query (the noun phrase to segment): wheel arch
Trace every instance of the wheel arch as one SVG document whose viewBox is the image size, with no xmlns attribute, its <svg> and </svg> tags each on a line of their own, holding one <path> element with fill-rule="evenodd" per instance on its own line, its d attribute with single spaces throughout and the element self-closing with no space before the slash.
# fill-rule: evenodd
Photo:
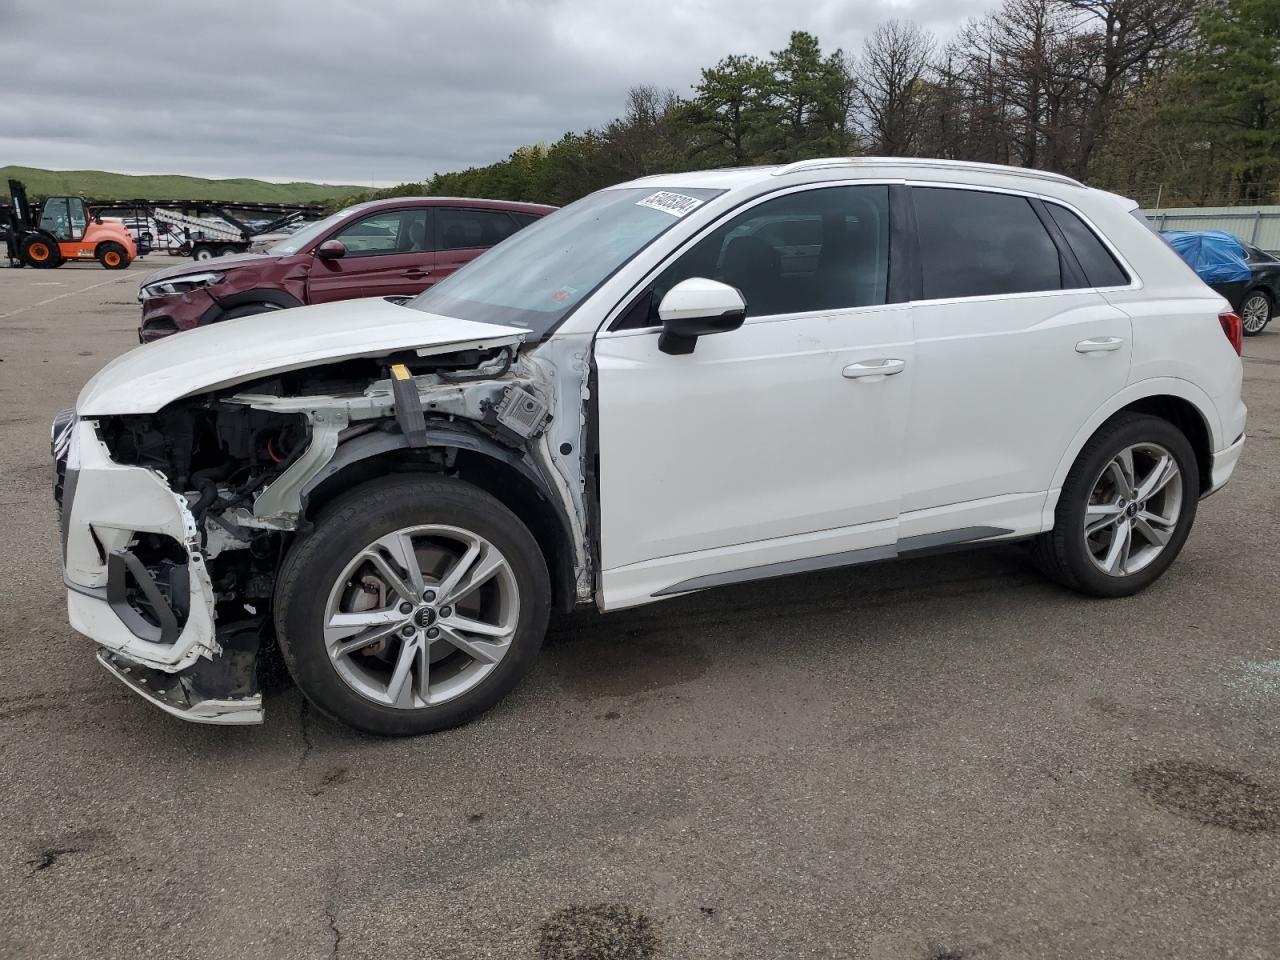
<svg viewBox="0 0 1280 960">
<path fill-rule="evenodd" d="M 444 473 L 479 487 L 498 499 L 526 524 L 543 553 L 551 581 L 554 607 L 567 612 L 576 604 L 576 582 L 571 525 L 555 495 L 536 470 L 522 455 L 477 432 L 450 426 L 428 426 L 425 447 L 411 448 L 403 434 L 377 430 L 341 444 L 332 460 L 302 491 L 304 522 L 315 516 L 330 501 L 358 484 L 392 473 Z"/>
<path fill-rule="evenodd" d="M 257 303 L 271 303 L 286 309 L 303 305 L 301 300 L 282 290 L 267 288 L 261 288 L 228 295 L 213 303 L 197 321 L 197 326 L 202 326 L 220 321 L 228 311 L 240 306 Z"/>
<path fill-rule="evenodd" d="M 1213 453 L 1226 445 L 1221 434 L 1221 425 L 1213 402 L 1200 388 L 1188 381 L 1175 378 L 1157 378 L 1130 385 L 1097 410 L 1075 436 L 1060 461 L 1054 475 L 1044 512 L 1044 521 L 1051 528 L 1056 504 L 1056 496 L 1084 446 L 1092 436 L 1116 415 L 1126 412 L 1144 413 L 1164 419 L 1176 426 L 1188 437 L 1196 456 L 1201 488 L 1206 491 L 1211 485 Z"/>
</svg>

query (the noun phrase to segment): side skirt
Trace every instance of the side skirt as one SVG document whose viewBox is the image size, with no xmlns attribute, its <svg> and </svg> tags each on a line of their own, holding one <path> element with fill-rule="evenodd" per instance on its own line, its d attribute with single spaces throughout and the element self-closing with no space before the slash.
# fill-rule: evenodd
<svg viewBox="0 0 1280 960">
<path fill-rule="evenodd" d="M 662 597 L 692 592 L 715 587 L 894 559 L 905 556 L 918 556 L 964 549 L 979 543 L 1014 534 L 1012 529 L 984 526 L 976 526 L 909 537 L 892 544 L 796 560 L 761 565 L 688 579 L 657 591 L 653 596 Z"/>
</svg>

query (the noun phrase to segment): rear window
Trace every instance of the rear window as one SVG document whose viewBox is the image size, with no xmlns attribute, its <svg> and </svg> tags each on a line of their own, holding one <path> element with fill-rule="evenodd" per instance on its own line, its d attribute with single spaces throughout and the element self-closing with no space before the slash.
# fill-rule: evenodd
<svg viewBox="0 0 1280 960">
<path fill-rule="evenodd" d="M 1055 222 L 1063 232 L 1091 287 L 1124 286 L 1130 282 L 1130 278 L 1095 233 L 1073 212 L 1055 203 L 1047 202 L 1046 206 Z"/>
<path fill-rule="evenodd" d="M 1057 247 L 1027 199 L 1012 195 L 960 189 L 912 187 L 912 194 L 917 220 L 925 299 L 956 298 L 1058 290 L 1062 288 L 1062 273 Z"/>
</svg>

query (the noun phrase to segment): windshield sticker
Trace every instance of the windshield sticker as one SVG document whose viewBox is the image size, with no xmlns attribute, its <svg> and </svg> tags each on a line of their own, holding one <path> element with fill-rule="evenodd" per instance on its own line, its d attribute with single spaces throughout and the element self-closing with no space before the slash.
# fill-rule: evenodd
<svg viewBox="0 0 1280 960">
<path fill-rule="evenodd" d="M 659 191 L 637 202 L 636 205 L 655 209 L 679 218 L 686 215 L 701 205 L 704 201 L 693 197 L 666 191 Z"/>
</svg>

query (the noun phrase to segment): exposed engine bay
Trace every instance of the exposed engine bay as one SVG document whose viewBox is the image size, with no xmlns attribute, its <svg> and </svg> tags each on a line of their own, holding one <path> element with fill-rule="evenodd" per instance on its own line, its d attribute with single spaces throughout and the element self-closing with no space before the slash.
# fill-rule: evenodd
<svg viewBox="0 0 1280 960">
<path fill-rule="evenodd" d="M 462 477 L 528 497 L 516 487 L 533 489 L 546 517 L 541 535 L 556 540 L 568 587 L 562 601 L 569 605 L 591 597 L 590 555 L 582 528 L 581 403 L 585 371 L 569 378 L 567 400 L 572 417 L 552 439 L 549 428 L 558 416 L 555 364 L 505 345 L 423 357 L 411 350 L 378 358 L 357 358 L 279 374 L 167 405 L 157 413 L 96 417 L 96 433 L 115 464 L 153 470 L 181 500 L 193 535 L 185 544 L 171 535 L 134 531 L 123 551 L 96 545 L 108 567 L 119 566 L 108 583 L 114 610 L 138 637 L 164 644 L 183 632 L 190 610 L 193 579 L 208 577 L 216 635 L 200 646 L 200 655 L 219 669 L 205 700 L 241 696 L 257 687 L 241 678 L 225 680 L 233 656 L 242 675 L 247 633 L 265 635 L 277 571 L 294 537 L 305 532 L 325 503 L 362 480 L 390 472 L 419 471 Z M 106 666 L 128 683 L 137 683 L 139 664 L 103 650 Z M 167 676 L 144 677 L 153 700 Z M 188 661 L 168 665 L 142 662 L 151 669 L 188 669 Z M 504 471 L 517 471 L 524 483 L 510 483 Z"/>
</svg>

